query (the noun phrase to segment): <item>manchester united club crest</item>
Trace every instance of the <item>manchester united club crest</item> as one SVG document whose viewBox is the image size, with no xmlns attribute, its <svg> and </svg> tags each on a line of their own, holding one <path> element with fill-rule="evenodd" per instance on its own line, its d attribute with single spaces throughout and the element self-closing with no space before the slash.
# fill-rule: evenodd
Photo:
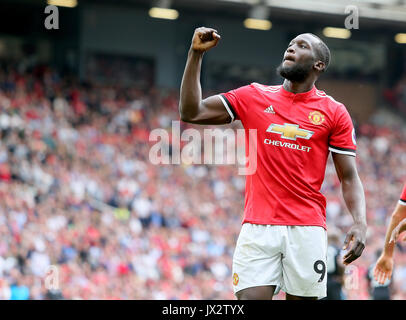
<svg viewBox="0 0 406 320">
<path fill-rule="evenodd" d="M 238 274 L 236 273 L 234 273 L 233 276 L 233 285 L 236 286 L 238 284 L 239 280 Z"/>
<path fill-rule="evenodd" d="M 325 117 L 321 112 L 317 111 L 314 111 L 310 112 L 308 117 L 312 124 L 319 125 L 323 123 L 325 119 Z"/>
</svg>

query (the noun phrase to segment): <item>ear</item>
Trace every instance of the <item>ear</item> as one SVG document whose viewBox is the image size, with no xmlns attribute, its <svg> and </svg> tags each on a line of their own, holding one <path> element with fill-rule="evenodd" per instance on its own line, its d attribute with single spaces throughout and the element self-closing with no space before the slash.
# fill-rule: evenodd
<svg viewBox="0 0 406 320">
<path fill-rule="evenodd" d="M 317 71 L 322 72 L 324 71 L 325 67 L 325 63 L 320 60 L 318 60 L 314 65 L 314 67 Z"/>
</svg>

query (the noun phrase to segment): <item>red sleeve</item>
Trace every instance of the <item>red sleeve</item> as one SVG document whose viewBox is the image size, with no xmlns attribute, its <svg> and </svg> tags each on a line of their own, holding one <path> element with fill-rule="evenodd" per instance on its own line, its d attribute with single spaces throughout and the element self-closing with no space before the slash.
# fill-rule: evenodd
<svg viewBox="0 0 406 320">
<path fill-rule="evenodd" d="M 225 107 L 229 113 L 232 119 L 232 121 L 237 120 L 244 120 L 246 113 L 248 104 L 247 102 L 252 94 L 252 89 L 251 85 L 247 85 L 227 92 L 219 95 Z"/>
<path fill-rule="evenodd" d="M 329 138 L 329 150 L 332 152 L 350 155 L 355 157 L 356 153 L 356 141 L 355 130 L 353 125 L 352 120 L 345 106 L 341 104 L 337 108 L 335 115 L 335 119 L 333 128 Z"/>
<path fill-rule="evenodd" d="M 406 184 L 405 182 L 404 186 L 399 202 L 402 205 L 406 206 Z"/>
</svg>

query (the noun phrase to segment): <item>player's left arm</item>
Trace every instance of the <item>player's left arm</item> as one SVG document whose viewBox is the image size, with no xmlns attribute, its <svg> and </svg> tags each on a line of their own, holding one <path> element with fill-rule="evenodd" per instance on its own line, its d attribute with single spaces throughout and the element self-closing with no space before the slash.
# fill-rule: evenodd
<svg viewBox="0 0 406 320">
<path fill-rule="evenodd" d="M 345 203 L 354 220 L 354 224 L 353 225 L 347 234 L 344 244 L 344 250 L 348 249 L 352 241 L 352 245 L 351 247 L 343 258 L 343 262 L 346 266 L 353 261 L 360 257 L 365 247 L 367 226 L 366 217 L 366 208 L 364 190 L 356 168 L 356 161 L 354 156 L 332 152 L 332 156 L 338 177 L 341 183 L 341 189 Z"/>
</svg>

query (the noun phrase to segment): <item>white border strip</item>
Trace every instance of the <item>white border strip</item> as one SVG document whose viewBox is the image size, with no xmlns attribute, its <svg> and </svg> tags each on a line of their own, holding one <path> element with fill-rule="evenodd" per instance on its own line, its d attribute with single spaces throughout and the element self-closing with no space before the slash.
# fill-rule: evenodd
<svg viewBox="0 0 406 320">
<path fill-rule="evenodd" d="M 254 82 L 253 85 L 263 91 L 274 93 L 277 93 L 280 89 L 281 86 L 267 86 L 257 83 Z"/>
<path fill-rule="evenodd" d="M 231 119 L 230 123 L 234 121 L 234 119 L 235 121 L 234 116 L 229 107 L 227 104 L 227 103 L 221 95 L 218 95 L 218 96 L 221 100 L 226 109 L 231 117 Z"/>
<path fill-rule="evenodd" d="M 406 201 L 400 200 L 399 199 L 399 204 L 405 206 L 406 206 Z"/>
<path fill-rule="evenodd" d="M 340 150 L 330 147 L 329 146 L 329 151 L 337 153 L 342 154 L 353 156 L 354 156 L 355 158 L 356 154 L 355 152 Z"/>
</svg>

